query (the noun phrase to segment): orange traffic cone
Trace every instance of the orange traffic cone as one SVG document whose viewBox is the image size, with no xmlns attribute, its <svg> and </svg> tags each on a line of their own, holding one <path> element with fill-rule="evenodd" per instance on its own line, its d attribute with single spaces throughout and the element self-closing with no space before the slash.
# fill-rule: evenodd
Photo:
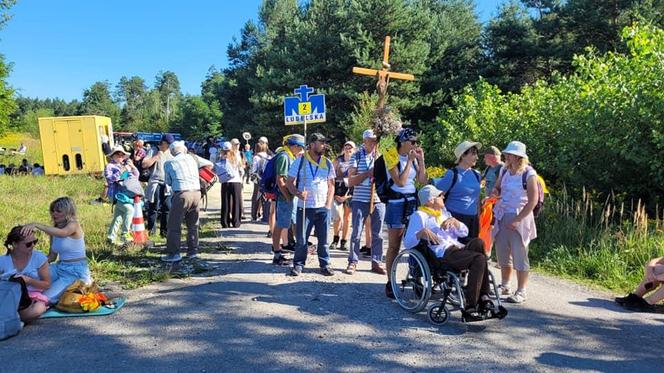
<svg viewBox="0 0 664 373">
<path fill-rule="evenodd" d="M 148 240 L 148 236 L 145 228 L 142 210 L 141 196 L 134 196 L 134 213 L 132 221 L 132 230 L 133 240 L 134 244 L 141 245 L 145 244 Z"/>
</svg>

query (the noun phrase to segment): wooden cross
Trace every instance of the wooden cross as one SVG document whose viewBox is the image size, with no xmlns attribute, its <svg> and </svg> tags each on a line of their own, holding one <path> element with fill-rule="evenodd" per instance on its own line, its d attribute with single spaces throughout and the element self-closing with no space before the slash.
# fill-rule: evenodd
<svg viewBox="0 0 664 373">
<path fill-rule="evenodd" d="M 377 70 L 358 67 L 353 67 L 353 73 L 363 75 L 378 77 L 377 88 L 379 96 L 378 108 L 383 108 L 387 91 L 387 86 L 389 82 L 390 78 L 411 81 L 415 80 L 414 75 L 405 73 L 390 72 L 389 56 L 390 50 L 390 36 L 386 36 L 385 40 L 383 58 L 381 70 Z"/>
</svg>

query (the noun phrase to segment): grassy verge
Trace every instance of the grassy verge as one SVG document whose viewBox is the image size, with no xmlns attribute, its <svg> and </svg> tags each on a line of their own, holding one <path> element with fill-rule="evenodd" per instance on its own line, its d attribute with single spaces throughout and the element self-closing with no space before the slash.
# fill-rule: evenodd
<svg viewBox="0 0 664 373">
<path fill-rule="evenodd" d="M 31 165 L 35 163 L 43 164 L 43 156 L 40 141 L 37 139 L 31 138 L 28 134 L 14 133 L 8 133 L 0 138 L 0 147 L 8 150 L 4 154 L 0 154 L 0 164 L 8 165 L 13 163 L 18 166 L 24 158 L 28 160 Z M 13 148 L 17 149 L 22 142 L 27 146 L 27 151 L 25 155 L 9 155 L 9 149 Z"/>
<path fill-rule="evenodd" d="M 608 200 L 602 203 L 595 201 L 586 193 L 581 200 L 572 200 L 563 192 L 547 201 L 544 214 L 537 219 L 538 237 L 531 245 L 531 260 L 539 270 L 622 292 L 632 290 L 642 278 L 644 264 L 653 257 L 664 256 L 664 218 L 648 219 L 644 208 L 638 203 L 634 206 L 617 205 L 614 201 Z"/>
<path fill-rule="evenodd" d="M 88 176 L 46 177 L 20 176 L 0 176 L 0 190 L 6 191 L 0 201 L 0 235 L 4 237 L 14 225 L 35 222 L 50 224 L 50 217 L 48 213 L 48 207 L 51 201 L 60 196 L 69 196 L 74 200 L 77 206 L 78 217 L 83 227 L 88 255 L 93 276 L 96 280 L 103 283 L 110 281 L 118 282 L 124 287 L 133 288 L 172 277 L 171 267 L 160 262 L 158 254 L 135 248 L 122 249 L 108 244 L 105 240 L 106 232 L 111 216 L 111 208 L 109 204 L 99 205 L 90 203 L 102 193 L 103 180 Z M 36 249 L 48 252 L 48 240 L 46 235 L 38 233 L 40 241 Z M 159 237 L 150 237 L 158 245 L 164 243 L 164 239 Z M 4 253 L 4 248 L 0 250 Z"/>
</svg>

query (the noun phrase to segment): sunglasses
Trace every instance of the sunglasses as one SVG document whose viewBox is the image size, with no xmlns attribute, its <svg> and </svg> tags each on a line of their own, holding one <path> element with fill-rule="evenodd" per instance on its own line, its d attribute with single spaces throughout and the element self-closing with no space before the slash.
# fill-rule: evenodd
<svg viewBox="0 0 664 373">
<path fill-rule="evenodd" d="M 38 243 L 38 239 L 35 239 L 35 240 L 27 242 L 25 242 L 25 246 L 28 248 L 30 248 L 34 246 Z"/>
</svg>

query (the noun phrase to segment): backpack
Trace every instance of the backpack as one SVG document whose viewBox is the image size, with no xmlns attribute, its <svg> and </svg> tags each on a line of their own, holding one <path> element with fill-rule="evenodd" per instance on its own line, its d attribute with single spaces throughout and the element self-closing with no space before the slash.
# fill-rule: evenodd
<svg viewBox="0 0 664 373">
<path fill-rule="evenodd" d="M 3 340 L 13 336 L 19 333 L 22 327 L 20 318 L 18 311 L 22 294 L 21 286 L 18 282 L 0 281 L 0 340 Z"/>
<path fill-rule="evenodd" d="M 154 170 L 154 165 L 150 166 L 151 167 L 144 168 L 142 165 L 142 160 L 144 159 L 142 159 L 135 164 L 137 165 L 135 165 L 139 172 L 138 180 L 141 182 L 148 182 L 153 170 Z"/>
<path fill-rule="evenodd" d="M 199 174 L 200 190 L 202 195 L 206 195 L 209 190 L 214 186 L 219 179 L 217 175 L 211 170 L 206 167 L 201 167 L 198 172 Z"/>
<path fill-rule="evenodd" d="M 451 170 L 453 174 L 451 184 L 449 188 L 445 193 L 444 195 L 444 199 L 447 200 L 449 194 L 457 182 L 458 176 L 458 170 L 455 165 Z M 472 169 L 471 170 L 472 172 L 475 176 L 479 184 L 481 181 L 480 176 L 478 172 L 476 170 Z"/>
<path fill-rule="evenodd" d="M 127 174 L 122 176 L 125 177 L 118 182 L 119 187 L 115 194 L 114 199 L 119 201 L 122 203 L 132 203 L 135 196 L 144 197 L 144 192 L 143 188 L 140 183 L 139 179 L 131 173 L 125 173 Z"/>
<path fill-rule="evenodd" d="M 538 177 L 536 178 L 537 184 L 538 200 L 533 210 L 533 214 L 536 219 L 539 216 L 543 207 L 544 201 L 544 189 L 542 184 Z M 533 166 L 527 166 L 522 175 L 522 186 L 524 190 L 527 190 L 527 174 L 529 170 L 534 170 Z M 506 167 L 501 170 L 501 179 L 507 171 Z"/>
<path fill-rule="evenodd" d="M 266 162 L 259 185 L 259 191 L 268 199 L 275 200 L 279 191 L 276 182 L 276 161 L 278 157 L 284 156 L 289 157 L 285 152 L 281 152 L 276 155 Z"/>
<path fill-rule="evenodd" d="M 381 202 L 388 203 L 389 200 L 402 197 L 401 193 L 397 192 L 392 189 L 394 182 L 391 177 L 388 177 L 388 172 L 386 163 L 383 154 L 374 161 L 374 178 L 376 193 Z M 396 165 L 400 174 L 402 172 L 400 160 Z M 418 169 L 417 165 L 413 164 L 413 167 L 416 173 Z"/>
</svg>

